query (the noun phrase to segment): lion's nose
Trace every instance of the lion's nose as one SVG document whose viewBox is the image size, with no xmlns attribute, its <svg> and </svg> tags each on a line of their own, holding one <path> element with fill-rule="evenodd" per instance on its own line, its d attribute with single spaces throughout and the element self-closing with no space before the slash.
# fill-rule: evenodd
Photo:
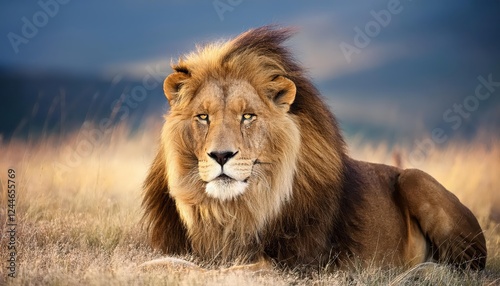
<svg viewBox="0 0 500 286">
<path fill-rule="evenodd" d="M 230 159 L 235 156 L 238 152 L 239 151 L 233 152 L 229 151 L 226 151 L 222 152 L 211 152 L 207 155 L 215 160 L 222 166 Z"/>
</svg>

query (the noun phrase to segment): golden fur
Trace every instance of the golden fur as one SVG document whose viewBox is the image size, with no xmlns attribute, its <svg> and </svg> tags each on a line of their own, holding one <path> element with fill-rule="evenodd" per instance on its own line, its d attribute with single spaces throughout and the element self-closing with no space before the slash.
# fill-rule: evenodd
<svg viewBox="0 0 500 286">
<path fill-rule="evenodd" d="M 344 267 L 357 260 L 365 265 L 386 266 L 410 266 L 428 260 L 450 263 L 464 268 L 483 269 L 486 261 L 485 239 L 476 218 L 457 198 L 424 172 L 356 161 L 348 157 L 336 120 L 321 99 L 318 92 L 282 44 L 291 34 L 291 30 L 263 27 L 249 31 L 230 41 L 207 45 L 186 56 L 173 66 L 174 72 L 165 80 L 164 90 L 171 107 L 162 131 L 160 147 L 145 183 L 143 207 L 152 245 L 171 255 L 190 254 L 209 264 L 241 264 L 259 261 L 271 261 L 283 267 L 323 267 L 327 265 Z"/>
</svg>

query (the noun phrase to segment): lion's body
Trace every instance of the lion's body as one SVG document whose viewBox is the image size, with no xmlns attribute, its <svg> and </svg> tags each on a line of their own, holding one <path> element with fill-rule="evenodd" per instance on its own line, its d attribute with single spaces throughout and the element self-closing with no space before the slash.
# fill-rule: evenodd
<svg viewBox="0 0 500 286">
<path fill-rule="evenodd" d="M 146 181 L 143 205 L 153 245 L 169 254 L 192 254 L 202 261 L 218 264 L 239 264 L 268 259 L 287 267 L 338 265 L 344 267 L 356 261 L 373 266 L 410 266 L 432 259 L 475 269 L 484 269 L 486 257 L 485 241 L 480 227 L 472 213 L 452 194 L 424 172 L 356 161 L 348 157 L 336 120 L 322 101 L 317 91 L 281 45 L 290 35 L 289 31 L 264 27 L 246 33 L 232 41 L 208 46 L 188 56 L 173 68 L 176 72 L 166 79 L 164 88 L 171 105 L 162 134 L 160 148 Z"/>
</svg>

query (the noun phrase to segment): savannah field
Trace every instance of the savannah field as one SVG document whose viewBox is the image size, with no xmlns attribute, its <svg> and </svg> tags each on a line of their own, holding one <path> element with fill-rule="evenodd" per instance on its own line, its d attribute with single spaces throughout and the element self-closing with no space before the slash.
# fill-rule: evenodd
<svg viewBox="0 0 500 286">
<path fill-rule="evenodd" d="M 139 269 L 140 264 L 163 256 L 148 246 L 145 231 L 140 225 L 141 211 L 141 186 L 158 144 L 160 120 L 156 120 L 132 133 L 123 123 L 104 135 L 89 127 L 64 138 L 50 135 L 41 140 L 0 142 L 0 177 L 1 181 L 0 220 L 3 224 L 0 245 L 0 285 L 220 285 L 303 285 L 412 285 L 416 283 L 427 285 L 500 285 L 500 141 L 498 137 L 482 135 L 471 141 L 449 141 L 438 149 L 434 149 L 418 167 L 434 176 L 472 210 L 479 219 L 487 240 L 488 256 L 486 270 L 479 273 L 460 273 L 448 267 L 431 264 L 424 264 L 406 271 L 395 269 L 354 269 L 348 272 L 333 272 L 319 271 L 307 279 L 291 272 L 247 272 L 243 271 L 223 272 L 216 270 L 202 272 L 184 265 L 171 266 L 159 269 Z M 350 154 L 357 159 L 411 167 L 407 159 L 411 146 L 388 147 L 385 143 L 372 144 L 358 137 L 348 138 Z M 16 210 L 15 216 L 9 216 L 8 187 L 8 169 L 15 170 Z M 13 235 L 16 249 L 15 269 L 9 269 L 10 250 L 11 234 Z M 15 232 L 9 232 L 9 218 L 16 223 Z M 15 279 L 9 276 L 15 270 Z"/>
</svg>

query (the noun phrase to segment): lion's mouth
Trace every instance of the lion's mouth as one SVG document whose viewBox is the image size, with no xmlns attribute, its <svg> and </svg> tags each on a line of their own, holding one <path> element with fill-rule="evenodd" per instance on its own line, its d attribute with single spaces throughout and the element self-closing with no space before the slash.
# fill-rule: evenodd
<svg viewBox="0 0 500 286">
<path fill-rule="evenodd" d="M 223 182 L 229 182 L 233 180 L 234 180 L 234 179 L 223 173 L 223 174 L 220 175 L 213 180 L 221 180 Z"/>
<path fill-rule="evenodd" d="M 216 180 L 222 183 L 229 183 L 235 181 L 239 181 L 245 183 L 248 183 L 249 177 L 248 177 L 245 179 L 240 181 L 241 180 L 237 180 L 223 173 L 222 174 L 215 178 L 213 181 L 217 181 Z"/>
</svg>

